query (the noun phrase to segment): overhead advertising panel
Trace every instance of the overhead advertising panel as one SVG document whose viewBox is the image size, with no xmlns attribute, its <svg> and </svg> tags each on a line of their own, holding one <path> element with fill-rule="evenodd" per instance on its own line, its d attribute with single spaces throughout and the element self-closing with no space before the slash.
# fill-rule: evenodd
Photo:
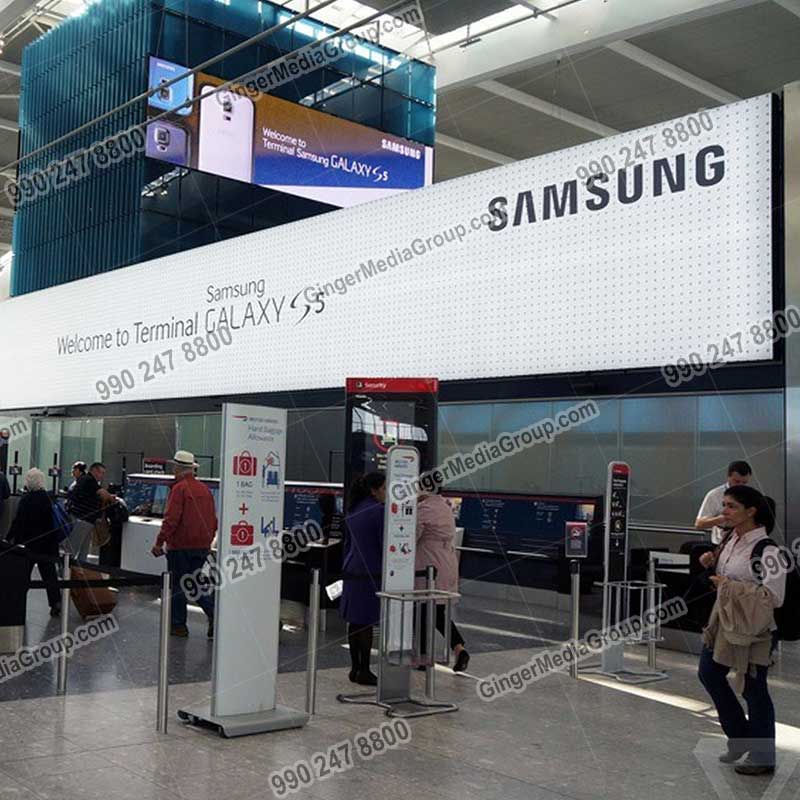
<svg viewBox="0 0 800 800">
<path fill-rule="evenodd" d="M 663 366 L 696 353 L 733 362 L 772 358 L 772 341 L 752 327 L 772 314 L 772 97 L 764 96 L 703 112 L 704 128 L 695 117 L 625 134 L 196 249 L 12 299 L 0 304 L 0 342 L 24 342 L 24 348 L 0 347 L 0 409 L 340 387 L 349 375 L 437 375 L 441 381 Z M 587 184 L 577 173 L 605 160 L 609 173 Z"/>
<path fill-rule="evenodd" d="M 151 158 L 321 201 L 339 207 L 347 207 L 432 183 L 433 148 L 256 91 L 237 93 L 233 91 L 210 93 L 225 81 L 200 71 L 150 96 L 148 111 L 150 118 L 179 107 L 192 97 L 200 95 L 201 100 L 148 125 L 146 153 Z M 148 88 L 157 88 L 187 71 L 183 66 L 151 56 Z"/>
</svg>

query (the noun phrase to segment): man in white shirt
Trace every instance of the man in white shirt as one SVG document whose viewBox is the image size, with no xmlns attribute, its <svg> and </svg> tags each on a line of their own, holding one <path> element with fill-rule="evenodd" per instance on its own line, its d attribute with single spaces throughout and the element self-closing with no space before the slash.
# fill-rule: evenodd
<svg viewBox="0 0 800 800">
<path fill-rule="evenodd" d="M 723 527 L 724 519 L 722 514 L 724 494 L 727 489 L 732 486 L 749 484 L 752 473 L 752 469 L 746 461 L 733 461 L 728 466 L 726 483 L 713 489 L 707 493 L 699 510 L 695 523 L 695 528 L 699 530 L 710 530 L 712 544 L 719 544 L 723 539 L 725 532 Z"/>
</svg>

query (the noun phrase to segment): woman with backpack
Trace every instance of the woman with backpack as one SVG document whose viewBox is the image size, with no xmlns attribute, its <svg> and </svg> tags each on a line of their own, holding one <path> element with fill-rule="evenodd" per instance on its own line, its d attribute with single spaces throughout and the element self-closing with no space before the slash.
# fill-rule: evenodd
<svg viewBox="0 0 800 800">
<path fill-rule="evenodd" d="M 771 654 L 777 642 L 777 627 L 774 613 L 784 602 L 786 575 L 784 570 L 763 570 L 761 562 L 778 559 L 777 547 L 767 535 L 774 522 L 774 512 L 767 498 L 749 485 L 730 486 L 724 493 L 723 514 L 729 533 L 717 550 L 702 557 L 701 564 L 715 571 L 710 578 L 717 595 L 709 622 L 703 632 L 703 646 L 698 672 L 700 680 L 714 702 L 722 728 L 728 739 L 727 752 L 719 756 L 722 763 L 734 763 L 749 753 L 747 760 L 735 767 L 737 774 L 760 775 L 775 772 L 775 714 L 767 683 L 767 674 L 771 661 Z M 746 717 L 734 689 L 741 693 L 747 705 Z M 733 688 L 726 678 L 732 668 L 734 672 Z"/>
</svg>

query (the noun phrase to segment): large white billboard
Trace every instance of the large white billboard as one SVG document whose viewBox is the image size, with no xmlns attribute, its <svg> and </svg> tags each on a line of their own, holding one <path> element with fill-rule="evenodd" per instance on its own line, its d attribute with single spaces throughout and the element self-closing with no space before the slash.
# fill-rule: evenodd
<svg viewBox="0 0 800 800">
<path fill-rule="evenodd" d="M 340 387 L 348 375 L 436 375 L 441 379 L 470 379 L 662 366 L 697 352 L 708 360 L 743 361 L 772 358 L 772 343 L 767 337 L 739 336 L 732 348 L 721 345 L 772 314 L 772 99 L 764 96 L 444 183 L 12 299 L 0 305 L 0 409 Z"/>
</svg>

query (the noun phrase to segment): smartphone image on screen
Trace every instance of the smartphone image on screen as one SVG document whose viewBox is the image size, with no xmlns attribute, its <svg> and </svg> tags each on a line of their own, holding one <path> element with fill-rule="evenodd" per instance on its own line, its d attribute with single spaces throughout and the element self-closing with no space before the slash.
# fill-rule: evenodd
<svg viewBox="0 0 800 800">
<path fill-rule="evenodd" d="M 205 85 L 201 87 L 198 159 L 197 168 L 202 171 L 247 182 L 252 182 L 253 161 L 254 107 L 252 100 L 230 92 L 221 92 L 208 96 L 216 87 Z"/>
<path fill-rule="evenodd" d="M 189 139 L 186 130 L 179 126 L 168 122 L 160 121 L 149 124 L 147 128 L 146 155 L 152 158 L 166 161 L 181 166 L 189 166 Z"/>
<path fill-rule="evenodd" d="M 175 110 L 176 115 L 187 116 L 192 113 L 193 106 L 179 107 L 192 97 L 194 82 L 194 76 L 190 75 L 169 86 L 164 85 L 186 72 L 186 68 L 168 61 L 151 57 L 149 65 L 149 89 L 158 89 L 148 97 L 148 106 L 161 110 L 168 111 Z"/>
</svg>

